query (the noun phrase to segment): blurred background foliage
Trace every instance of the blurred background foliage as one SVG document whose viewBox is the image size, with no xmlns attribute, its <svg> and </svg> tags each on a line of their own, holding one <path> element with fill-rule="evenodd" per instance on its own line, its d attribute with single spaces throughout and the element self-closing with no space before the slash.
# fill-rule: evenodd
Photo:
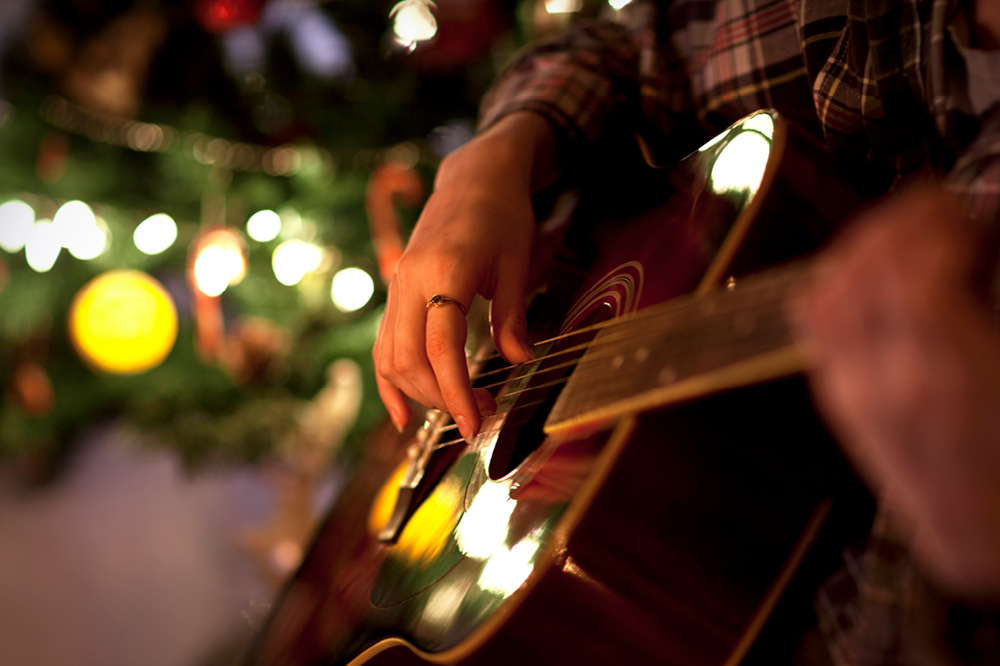
<svg viewBox="0 0 1000 666">
<path fill-rule="evenodd" d="M 472 136 L 478 101 L 503 62 L 526 40 L 599 10 L 597 3 L 516 0 L 330 0 L 5 0 L 0 10 L 0 202 L 23 201 L 34 211 L 35 225 L 51 219 L 68 200 L 86 202 L 106 240 L 98 256 L 83 260 L 67 252 L 68 240 L 50 267 L 33 265 L 16 233 L 10 207 L 0 214 L 0 312 L 0 458 L 18 462 L 28 473 L 43 477 L 56 469 L 85 430 L 110 422 L 150 434 L 149 441 L 175 449 L 191 469 L 219 461 L 252 461 L 277 455 L 291 441 L 328 436 L 331 455 L 353 462 L 367 434 L 385 417 L 373 383 L 370 350 L 386 295 L 378 248 L 406 239 L 441 158 Z M 138 269 L 162 285 L 177 309 L 177 339 L 163 363 L 139 374 L 112 374 L 78 355 L 67 319 L 75 297 L 95 277 L 117 269 Z M 207 232 L 221 228 L 232 231 L 246 269 L 219 297 L 201 294 L 191 271 Z M 374 293 L 362 306 L 346 312 L 330 298 L 332 277 L 345 267 L 360 268 L 374 278 Z M 293 285 L 276 279 L 275 250 L 288 240 L 316 248 L 316 260 Z M 160 253 L 144 254 L 133 239 L 136 226 L 155 213 L 175 220 L 176 240 Z M 273 239 L 246 238 L 247 220 L 261 210 L 276 211 L 282 230 Z M 380 224 L 372 218 L 373 196 L 388 201 L 391 219 Z M 333 372 L 331 363 L 352 360 L 360 375 Z M 388 164 L 410 180 L 377 182 Z"/>
</svg>

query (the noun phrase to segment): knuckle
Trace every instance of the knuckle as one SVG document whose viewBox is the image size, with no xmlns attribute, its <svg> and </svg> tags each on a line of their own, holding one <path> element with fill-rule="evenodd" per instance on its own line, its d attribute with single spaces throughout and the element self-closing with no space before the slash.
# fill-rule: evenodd
<svg viewBox="0 0 1000 666">
<path fill-rule="evenodd" d="M 447 405 L 455 406 L 463 404 L 465 394 L 460 385 L 442 385 L 439 387 L 442 398 Z"/>
<path fill-rule="evenodd" d="M 407 349 L 397 349 L 393 355 L 392 360 L 393 372 L 404 375 L 412 373 L 418 368 L 419 364 L 416 354 Z"/>
<path fill-rule="evenodd" d="M 427 332 L 425 343 L 428 357 L 432 359 L 438 359 L 446 357 L 451 353 L 455 346 L 451 336 L 439 331 Z"/>
</svg>

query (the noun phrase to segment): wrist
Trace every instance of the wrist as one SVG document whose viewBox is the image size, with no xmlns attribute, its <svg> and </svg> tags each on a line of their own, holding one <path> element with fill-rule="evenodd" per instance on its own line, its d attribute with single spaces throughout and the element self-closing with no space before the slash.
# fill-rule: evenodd
<svg viewBox="0 0 1000 666">
<path fill-rule="evenodd" d="M 530 195 L 542 190 L 556 181 L 560 172 L 557 162 L 555 132 L 547 120 L 534 112 L 522 111 L 505 116 L 460 149 L 447 156 L 441 164 L 436 181 L 436 188 L 440 188 L 453 179 L 467 183 L 477 178 L 482 184 L 515 186 Z"/>
</svg>

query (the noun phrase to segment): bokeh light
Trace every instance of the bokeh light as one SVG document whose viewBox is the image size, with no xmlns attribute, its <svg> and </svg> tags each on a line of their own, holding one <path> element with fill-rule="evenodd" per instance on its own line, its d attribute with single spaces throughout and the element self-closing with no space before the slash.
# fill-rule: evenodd
<svg viewBox="0 0 1000 666">
<path fill-rule="evenodd" d="M 417 42 L 431 40 L 437 33 L 438 28 L 437 22 L 431 10 L 432 3 L 427 0 L 404 0 L 395 5 L 390 14 L 393 19 L 393 31 L 399 43 L 412 48 Z"/>
<path fill-rule="evenodd" d="M 566 14 L 579 12 L 582 8 L 582 0 L 545 0 L 545 10 L 550 14 Z"/>
<path fill-rule="evenodd" d="M 96 217 L 94 223 L 80 229 L 75 232 L 67 248 L 71 255 L 80 260 L 91 260 L 101 256 L 108 246 L 110 239 L 110 232 L 106 224 L 100 217 Z"/>
<path fill-rule="evenodd" d="M 52 220 L 56 232 L 62 246 L 68 248 L 77 243 L 78 237 L 86 235 L 89 229 L 96 224 L 96 216 L 91 207 L 82 201 L 74 200 L 65 203 L 59 207 Z"/>
<path fill-rule="evenodd" d="M 37 272 L 42 273 L 49 271 L 54 265 L 61 251 L 62 247 L 54 225 L 51 220 L 43 219 L 35 222 L 30 231 L 25 246 L 25 254 L 28 265 Z"/>
<path fill-rule="evenodd" d="M 177 239 L 178 231 L 176 223 L 169 215 L 161 213 L 150 216 L 136 227 L 133 236 L 134 243 L 139 250 L 148 255 L 157 255 L 169 249 Z"/>
<path fill-rule="evenodd" d="M 194 270 L 195 277 L 198 288 L 208 296 L 217 296 L 222 294 L 231 283 L 243 270 L 242 255 L 231 248 L 218 245 L 211 245 L 203 249 L 196 260 Z"/>
<path fill-rule="evenodd" d="M 364 270 L 354 267 L 350 267 L 338 271 L 333 278 L 331 289 L 331 297 L 335 306 L 343 312 L 352 312 L 358 310 L 368 303 L 374 292 L 374 282 L 370 275 Z"/>
<path fill-rule="evenodd" d="M 281 218 L 277 213 L 271 210 L 260 210 L 252 215 L 247 222 L 246 226 L 248 235 L 254 240 L 260 242 L 267 242 L 277 237 L 281 230 Z"/>
<path fill-rule="evenodd" d="M 195 283 L 200 291 L 209 296 L 219 296 L 231 285 L 239 283 L 246 276 L 247 260 L 244 250 L 244 242 L 238 231 L 227 227 L 209 232 L 198 241 L 193 271 Z"/>
<path fill-rule="evenodd" d="M 173 347 L 177 333 L 177 315 L 173 301 L 160 283 L 143 272 L 130 270 L 113 270 L 94 278 L 77 293 L 71 306 L 68 321 L 71 340 L 82 358 L 97 369 L 116 374 L 134 374 L 153 368 L 165 359 Z"/>
<path fill-rule="evenodd" d="M 12 200 L 0 205 L 0 248 L 11 253 L 18 252 L 25 247 L 35 221 L 35 211 L 29 204 L 19 200 Z"/>
<path fill-rule="evenodd" d="M 60 206 L 52 220 L 56 235 L 61 245 L 69 251 L 71 255 L 80 260 L 91 260 L 101 255 L 107 247 L 110 235 L 106 224 L 96 216 L 90 206 L 80 200 L 72 200 Z"/>
<path fill-rule="evenodd" d="M 282 243 L 276 248 L 272 256 L 272 266 L 275 276 L 282 285 L 293 286 L 299 283 L 306 274 L 316 269 L 322 261 L 322 250 L 315 245 L 294 239 Z"/>
</svg>

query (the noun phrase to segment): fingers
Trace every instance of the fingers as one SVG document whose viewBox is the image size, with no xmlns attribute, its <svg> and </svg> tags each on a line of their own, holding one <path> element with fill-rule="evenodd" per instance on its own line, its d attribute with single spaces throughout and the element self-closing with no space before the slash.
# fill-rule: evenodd
<svg viewBox="0 0 1000 666">
<path fill-rule="evenodd" d="M 533 356 L 527 341 L 527 328 L 525 312 L 525 300 L 527 273 L 527 266 L 511 265 L 499 274 L 504 279 L 495 288 L 491 304 L 490 319 L 493 340 L 499 354 L 510 363 L 523 363 L 532 360 Z"/>
<path fill-rule="evenodd" d="M 458 302 L 427 308 L 427 298 L 414 289 L 411 294 L 397 279 L 390 282 L 388 304 L 373 351 L 376 367 L 379 393 L 397 430 L 402 430 L 411 418 L 405 395 L 422 404 L 446 411 L 452 415 L 463 437 L 468 439 L 477 435 L 481 422 L 480 414 L 496 409 L 492 397 L 484 392 L 472 392 L 465 352 L 466 323 L 462 305 Z"/>
<path fill-rule="evenodd" d="M 440 397 L 446 410 L 451 414 L 463 438 L 470 439 L 478 433 L 480 425 L 479 409 L 469 381 L 469 373 L 465 351 L 466 323 L 464 311 L 455 302 L 439 306 L 425 307 L 426 327 L 426 353 L 433 371 Z"/>
</svg>

